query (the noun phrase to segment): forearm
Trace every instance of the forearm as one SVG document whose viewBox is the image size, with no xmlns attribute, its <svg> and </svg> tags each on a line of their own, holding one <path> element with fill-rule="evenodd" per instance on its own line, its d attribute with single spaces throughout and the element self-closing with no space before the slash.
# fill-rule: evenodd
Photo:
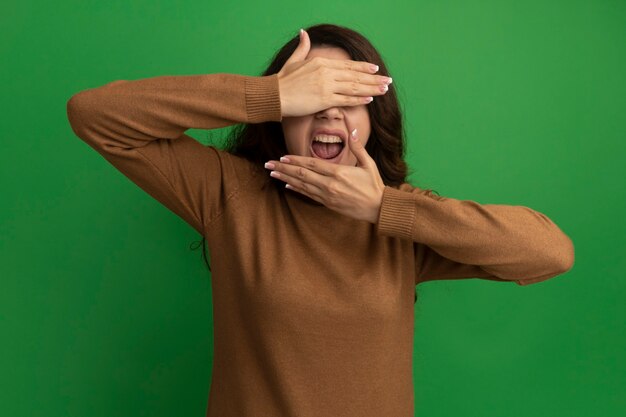
<svg viewBox="0 0 626 417">
<path fill-rule="evenodd" d="M 280 103 L 277 76 L 253 77 L 234 74 L 219 73 L 215 74 L 179 76 L 161 76 L 130 81 L 122 80 L 112 82 L 100 87 L 81 91 L 70 98 L 67 104 L 67 114 L 72 128 L 77 135 L 94 147 L 103 149 L 107 147 L 138 148 L 155 139 L 174 139 L 180 137 L 189 128 L 210 129 L 223 127 L 238 123 L 252 123 L 281 120 Z"/>
<path fill-rule="evenodd" d="M 482 204 L 473 201 L 431 196 L 418 189 L 413 192 L 401 191 L 386 186 L 378 226 L 379 233 L 409 239 L 426 245 L 441 256 L 458 263 L 478 266 L 489 274 L 507 280 L 543 280 L 565 272 L 572 267 L 574 259 L 574 248 L 571 240 L 546 216 L 525 206 Z"/>
</svg>

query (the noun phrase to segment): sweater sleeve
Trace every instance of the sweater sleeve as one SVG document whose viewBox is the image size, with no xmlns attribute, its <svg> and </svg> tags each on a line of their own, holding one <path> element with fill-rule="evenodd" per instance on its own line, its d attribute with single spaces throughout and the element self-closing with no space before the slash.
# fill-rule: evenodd
<svg viewBox="0 0 626 417">
<path fill-rule="evenodd" d="M 514 281 L 519 285 L 526 285 L 540 282 L 564 273 L 572 268 L 574 261 L 574 246 L 569 237 L 545 215 L 524 206 L 491 204 L 480 204 L 474 201 L 435 196 L 431 192 L 405 184 L 397 188 L 385 187 L 377 227 L 378 234 L 413 240 L 417 266 L 416 283 L 437 279 L 482 278 L 500 281 Z"/>
<path fill-rule="evenodd" d="M 184 133 L 188 128 L 203 129 L 219 128 L 239 123 L 256 123 L 282 120 L 277 75 L 259 77 L 222 73 L 203 75 L 163 76 L 129 81 L 120 80 L 76 93 L 67 101 L 67 115 L 73 132 L 95 150 L 124 175 L 202 234 L 206 225 L 217 215 L 224 200 L 228 199 L 245 173 L 238 169 L 238 158 L 210 146 L 205 146 Z"/>
</svg>

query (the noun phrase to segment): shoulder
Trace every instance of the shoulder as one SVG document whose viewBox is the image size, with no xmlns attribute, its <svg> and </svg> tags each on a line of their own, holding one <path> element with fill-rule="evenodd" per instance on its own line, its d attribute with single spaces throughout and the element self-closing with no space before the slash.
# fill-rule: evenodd
<svg viewBox="0 0 626 417">
<path fill-rule="evenodd" d="M 224 149 L 212 147 L 212 152 L 214 152 L 219 156 L 222 181 L 222 191 L 225 205 L 230 206 L 238 206 L 239 211 L 243 202 L 251 208 L 255 206 L 255 203 L 271 198 L 272 191 L 275 191 L 276 187 L 271 186 L 272 180 L 267 169 L 264 168 L 262 164 L 258 163 Z"/>
<path fill-rule="evenodd" d="M 239 182 L 246 182 L 251 179 L 258 177 L 264 172 L 263 167 L 250 161 L 242 156 L 236 155 L 226 150 L 210 145 L 206 146 L 208 152 L 213 153 L 217 158 L 221 166 L 222 173 L 226 179 L 230 179 Z"/>
</svg>

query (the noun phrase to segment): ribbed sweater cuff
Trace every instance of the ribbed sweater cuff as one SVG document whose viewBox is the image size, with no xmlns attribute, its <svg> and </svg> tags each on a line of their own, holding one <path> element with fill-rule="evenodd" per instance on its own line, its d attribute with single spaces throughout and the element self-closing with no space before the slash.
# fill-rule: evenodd
<svg viewBox="0 0 626 417">
<path fill-rule="evenodd" d="M 379 234 L 393 236 L 408 239 L 412 239 L 413 226 L 415 222 L 416 210 L 413 193 L 403 191 L 387 186 L 384 188 L 377 226 L 377 230 Z"/>
<path fill-rule="evenodd" d="M 269 121 L 281 121 L 282 117 L 277 74 L 266 76 L 250 76 L 245 78 L 245 88 L 246 110 L 249 123 L 257 123 Z"/>
</svg>

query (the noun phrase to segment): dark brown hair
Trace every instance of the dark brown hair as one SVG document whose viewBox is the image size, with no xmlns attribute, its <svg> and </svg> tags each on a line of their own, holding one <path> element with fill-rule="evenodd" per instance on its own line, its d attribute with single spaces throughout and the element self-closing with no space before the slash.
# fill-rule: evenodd
<svg viewBox="0 0 626 417">
<path fill-rule="evenodd" d="M 404 159 L 405 149 L 405 137 L 401 110 L 393 83 L 384 95 L 376 96 L 373 101 L 366 106 L 369 114 L 371 131 L 366 147 L 367 152 L 375 161 L 385 186 L 397 186 L 407 181 L 408 169 Z M 255 124 L 243 124 L 233 127 L 227 139 L 226 150 L 233 154 L 243 157 L 260 166 L 268 160 L 276 160 L 287 153 L 281 122 L 264 122 Z M 352 60 L 373 63 L 379 66 L 378 75 L 389 75 L 386 66 L 377 50 L 363 35 L 351 29 L 333 24 L 318 24 L 305 29 L 311 41 L 311 47 L 338 47 L 346 51 Z M 299 44 L 299 34 L 285 44 L 274 56 L 262 76 L 277 74 Z M 204 236 L 202 240 L 203 253 L 205 262 L 210 269 L 206 255 L 206 244 Z M 283 190 L 284 183 L 272 178 L 273 182 Z"/>
</svg>

